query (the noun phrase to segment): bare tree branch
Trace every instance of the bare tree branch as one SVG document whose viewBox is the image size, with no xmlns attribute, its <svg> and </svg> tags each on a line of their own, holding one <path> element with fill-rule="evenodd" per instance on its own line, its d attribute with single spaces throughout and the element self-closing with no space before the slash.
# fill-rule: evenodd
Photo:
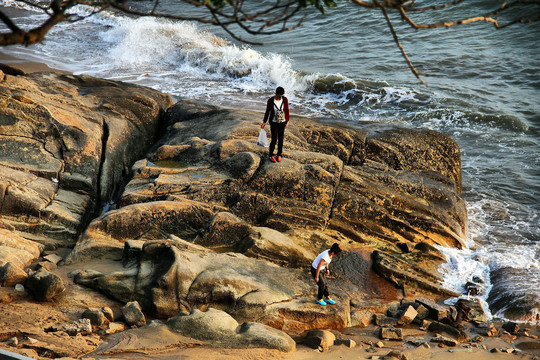
<svg viewBox="0 0 540 360">
<path fill-rule="evenodd" d="M 19 28 L 9 20 L 2 18 L 2 21 L 13 31 L 10 33 L 4 33 L 0 34 L 0 44 L 4 45 L 21 44 L 27 45 L 36 43 L 42 41 L 49 30 L 54 26 L 65 19 L 65 10 L 73 6 L 71 0 L 65 3 L 64 8 L 62 5 L 61 0 L 56 0 L 50 4 L 49 9 L 53 11 L 49 18 L 40 26 L 29 31 L 25 31 Z"/>
<path fill-rule="evenodd" d="M 160 11 L 161 0 L 154 0 L 150 10 L 141 10 L 129 5 L 123 0 L 50 0 L 46 1 L 26 0 L 14 0 L 19 3 L 29 5 L 49 16 L 43 23 L 27 31 L 20 28 L 8 15 L 0 10 L 0 21 L 6 25 L 8 31 L 0 32 L 0 45 L 24 44 L 28 45 L 42 41 L 49 30 L 61 21 L 78 21 L 106 9 L 112 9 L 127 14 L 140 17 L 149 16 L 184 21 L 192 21 L 222 27 L 233 39 L 249 44 L 260 45 L 261 43 L 248 40 L 240 36 L 237 31 L 231 30 L 231 26 L 237 25 L 241 31 L 251 35 L 270 35 L 292 30 L 302 25 L 305 18 L 301 11 L 311 7 L 324 13 L 326 9 L 335 5 L 338 0 L 274 0 L 270 4 L 263 5 L 254 0 L 250 2 L 245 0 L 177 0 L 181 3 L 207 9 L 207 16 L 203 15 L 198 16 L 181 13 L 168 13 Z M 415 6 L 415 0 L 349 0 L 354 4 L 364 8 L 381 11 L 397 46 L 410 69 L 420 82 L 425 83 L 409 58 L 400 41 L 388 11 L 397 11 L 408 25 L 415 29 L 429 29 L 462 25 L 478 22 L 492 23 L 497 30 L 516 24 L 527 24 L 540 21 L 540 0 L 502 0 L 492 11 L 462 19 L 454 19 L 433 23 L 423 23 L 414 20 L 410 14 L 425 13 L 442 14 L 448 8 L 458 6 L 466 0 L 449 0 L 445 4 L 420 7 Z M 77 5 L 87 5 L 94 9 L 90 14 L 82 15 L 69 14 L 68 10 Z M 526 9 L 531 16 L 511 18 L 512 9 Z M 507 14 L 509 19 L 503 21 L 499 18 Z"/>
<path fill-rule="evenodd" d="M 420 76 L 401 44 L 391 21 L 388 15 L 387 9 L 393 9 L 399 11 L 403 20 L 404 20 L 412 27 L 416 29 L 430 29 L 463 25 L 476 22 L 485 22 L 492 23 L 496 29 L 501 29 L 518 23 L 525 24 L 540 21 L 540 0 L 515 0 L 511 2 L 504 0 L 497 9 L 486 14 L 463 19 L 446 21 L 428 24 L 418 23 L 413 20 L 406 12 L 421 12 L 440 11 L 453 6 L 463 3 L 465 0 L 456 0 L 448 2 L 442 5 L 437 5 L 425 7 L 414 7 L 414 1 L 410 3 L 406 1 L 396 0 L 388 0 L 382 1 L 374 0 L 370 2 L 359 0 L 350 0 L 361 7 L 370 8 L 380 7 L 397 46 L 401 52 L 404 59 L 411 71 L 418 79 L 423 84 L 428 85 Z M 504 25 L 500 25 L 499 20 L 496 16 L 511 9 L 521 6 L 539 6 L 536 17 L 526 18 L 519 18 L 507 21 Z"/>
<path fill-rule="evenodd" d="M 397 46 L 401 52 L 403 57 L 407 63 L 410 69 L 417 78 L 421 83 L 427 86 L 428 84 L 423 80 L 418 72 L 410 60 L 406 52 L 402 46 L 397 35 L 390 19 L 388 15 L 386 7 L 382 5 L 380 5 L 381 9 L 386 20 L 395 42 Z"/>
<path fill-rule="evenodd" d="M 1 11 L 0 12 L 0 20 L 2 20 L 8 27 L 10 29 L 14 32 L 18 32 L 21 31 L 19 27 L 11 21 L 11 19 Z"/>
</svg>

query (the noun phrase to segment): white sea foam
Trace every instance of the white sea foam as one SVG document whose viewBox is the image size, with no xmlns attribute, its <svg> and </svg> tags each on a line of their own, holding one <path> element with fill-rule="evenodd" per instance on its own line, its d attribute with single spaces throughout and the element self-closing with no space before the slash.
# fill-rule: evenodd
<svg viewBox="0 0 540 360">
<path fill-rule="evenodd" d="M 157 74 L 169 73 L 168 86 L 163 83 L 159 85 L 161 90 L 180 95 L 187 91 L 193 96 L 230 95 L 231 90 L 245 94 L 268 94 L 278 85 L 284 87 L 292 102 L 302 103 L 308 115 L 336 115 L 332 108 L 353 105 L 352 114 L 360 115 L 360 111 L 367 111 L 382 104 L 394 103 L 398 104 L 403 101 L 418 101 L 417 94 L 409 89 L 389 87 L 361 90 L 354 80 L 340 74 L 301 73 L 295 69 L 292 61 L 285 56 L 273 53 L 264 54 L 247 46 L 238 46 L 199 28 L 196 24 L 149 18 L 130 19 L 126 17 L 105 14 L 97 16 L 95 22 L 109 24 L 110 29 L 101 33 L 102 44 L 100 48 L 107 49 L 102 56 L 95 56 L 86 73 L 103 77 L 124 76 L 132 76 L 138 73 L 146 73 L 158 83 Z M 208 81 L 207 86 L 200 87 L 201 81 Z M 83 8 L 79 11 L 89 11 Z"/>
<path fill-rule="evenodd" d="M 28 3 L 14 0 L 0 0 L 0 6 L 6 7 L 10 7 L 20 9 L 26 10 L 33 11 L 39 10 L 40 9 Z"/>
<path fill-rule="evenodd" d="M 215 78 L 225 80 L 229 86 L 245 92 L 259 91 L 281 85 L 291 92 L 306 90 L 309 80 L 298 75 L 292 68 L 291 62 L 284 56 L 272 53 L 264 55 L 246 46 L 239 46 L 230 43 L 208 32 L 201 30 L 195 24 L 186 22 L 175 22 L 161 19 L 147 18 L 131 19 L 122 17 L 113 28 L 103 34 L 102 39 L 112 47 L 107 54 L 107 65 L 114 67 L 116 71 L 135 71 L 143 69 L 148 72 L 171 67 L 182 73 L 197 77 L 198 80 Z"/>
<path fill-rule="evenodd" d="M 520 220 L 511 207 L 490 197 L 482 197 L 475 201 L 468 203 L 469 231 L 467 242 L 467 248 L 461 250 L 452 248 L 438 247 L 447 257 L 447 263 L 441 265 L 440 270 L 443 276 L 443 286 L 456 292 L 465 294 L 467 282 L 472 281 L 473 277 L 480 278 L 485 291 L 476 297 L 485 305 L 492 287 L 491 273 L 501 269 L 509 274 L 511 281 L 505 281 L 505 291 L 516 294 L 524 293 L 540 297 L 538 286 L 540 282 L 540 243 L 529 241 L 521 234 L 534 224 L 534 214 L 529 218 Z M 489 306 L 484 306 L 488 318 L 495 317 L 504 318 L 506 308 L 501 309 L 492 315 Z M 490 240 L 495 236 L 513 238 L 514 244 L 510 250 L 507 242 Z M 528 273 L 528 277 L 516 276 L 511 272 L 518 272 L 523 269 Z M 455 303 L 456 299 L 451 299 L 448 303 Z"/>
</svg>

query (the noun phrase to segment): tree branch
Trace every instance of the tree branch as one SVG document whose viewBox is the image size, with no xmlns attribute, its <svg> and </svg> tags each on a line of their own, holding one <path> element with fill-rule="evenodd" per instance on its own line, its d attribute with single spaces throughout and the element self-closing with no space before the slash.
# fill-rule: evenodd
<svg viewBox="0 0 540 360">
<path fill-rule="evenodd" d="M 50 29 L 57 24 L 65 19 L 65 15 L 64 13 L 67 8 L 71 7 L 70 2 L 66 4 L 66 8 L 60 7 L 60 1 L 55 1 L 49 8 L 53 10 L 53 14 L 40 26 L 29 31 L 25 31 L 19 28 L 14 24 L 12 25 L 16 28 L 11 27 L 3 18 L 4 23 L 9 26 L 12 31 L 11 33 L 4 33 L 0 34 L 0 45 L 8 45 L 19 44 L 28 45 L 41 42 Z"/>
<path fill-rule="evenodd" d="M 380 7 L 386 20 L 391 32 L 395 42 L 397 46 L 401 52 L 403 57 L 408 65 L 410 69 L 419 81 L 423 84 L 427 86 L 428 84 L 423 80 L 418 72 L 410 60 L 406 52 L 402 46 L 396 33 L 385 6 L 381 4 Z"/>
<path fill-rule="evenodd" d="M 237 36 L 236 34 L 229 30 L 227 25 L 222 24 L 214 11 L 211 8 L 209 9 L 213 17 L 217 24 L 223 28 L 227 33 L 235 39 L 242 42 L 254 45 L 262 45 L 262 43 L 256 43 L 245 40 Z"/>
<path fill-rule="evenodd" d="M 16 24 L 11 21 L 11 19 L 0 10 L 0 20 L 2 20 L 8 27 L 8 28 L 12 30 L 12 32 L 18 32 L 22 30 L 16 25 Z"/>
<path fill-rule="evenodd" d="M 231 25 L 237 24 L 243 32 L 253 35 L 263 35 L 276 34 L 294 29 L 302 25 L 305 17 L 300 15 L 302 9 L 313 7 L 324 13 L 325 9 L 334 6 L 337 0 L 274 0 L 263 7 L 255 0 L 251 2 L 254 9 L 250 11 L 245 9 L 246 0 L 176 0 L 183 3 L 198 7 L 205 7 L 209 13 L 205 16 L 188 16 L 184 14 L 159 12 L 161 0 L 152 0 L 152 8 L 148 11 L 141 11 L 126 5 L 124 0 L 14 0 L 20 3 L 29 5 L 44 12 L 49 17 L 44 23 L 28 31 L 21 29 L 4 12 L 0 11 L 0 22 L 4 23 L 10 32 L 0 33 L 0 45 L 24 44 L 28 45 L 42 41 L 47 32 L 60 21 L 78 21 L 101 11 L 111 8 L 126 14 L 142 17 L 149 16 L 184 21 L 193 21 L 222 27 L 234 40 L 259 46 L 261 43 L 246 40 L 230 29 Z M 353 4 L 370 9 L 380 9 L 391 32 L 397 47 L 411 70 L 421 83 L 426 84 L 410 60 L 400 41 L 396 31 L 388 14 L 388 10 L 397 10 L 405 22 L 415 29 L 428 29 L 461 25 L 477 22 L 492 23 L 498 30 L 518 23 L 525 24 L 540 21 L 540 0 L 503 0 L 496 9 L 483 15 L 463 19 L 444 21 L 436 23 L 418 23 L 411 18 L 409 13 L 445 11 L 444 9 L 464 3 L 465 0 L 447 0 L 445 4 L 420 7 L 415 7 L 415 0 L 350 0 Z M 514 8 L 527 10 L 530 16 L 506 20 L 502 25 L 499 16 L 510 13 Z M 86 5 L 96 9 L 89 14 L 82 16 L 65 13 L 74 5 Z M 533 6 L 539 6 L 539 11 L 534 11 Z"/>
</svg>

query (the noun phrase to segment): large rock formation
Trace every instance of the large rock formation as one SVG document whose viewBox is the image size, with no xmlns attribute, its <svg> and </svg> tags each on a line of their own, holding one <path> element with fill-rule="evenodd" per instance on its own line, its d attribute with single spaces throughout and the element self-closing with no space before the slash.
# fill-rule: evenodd
<svg viewBox="0 0 540 360">
<path fill-rule="evenodd" d="M 267 149 L 255 145 L 258 114 L 247 111 L 227 110 L 183 100 L 166 113 L 169 130 L 146 159 L 138 161 L 133 168 L 133 176 L 119 200 L 119 208 L 94 219 L 67 260 L 74 263 L 98 256 L 121 257 L 127 240 L 146 241 L 135 268 L 112 274 L 81 273 L 75 281 L 106 292 L 123 301 L 135 299 L 156 316 L 172 316 L 175 312 L 209 305 L 222 309 L 246 321 L 258 321 L 293 332 L 318 327 L 344 327 L 350 324 L 350 308 L 339 306 L 324 311 L 306 304 L 314 291 L 308 273 L 290 268 L 308 266 L 319 251 L 338 241 L 348 249 L 361 248 L 372 254 L 373 266 L 378 273 L 409 294 L 426 293 L 438 296 L 456 295 L 442 288 L 437 268 L 445 258 L 432 244 L 459 247 L 463 245 L 467 222 L 465 205 L 460 197 L 460 151 L 450 137 L 431 131 L 391 130 L 371 135 L 366 131 L 320 123 L 300 117 L 293 118 L 287 132 L 286 150 L 283 162 L 274 164 L 266 160 Z M 371 261 L 349 256 L 335 262 L 339 277 L 333 285 L 344 295 L 342 301 L 365 298 L 369 286 L 357 266 Z M 284 269 L 249 259 L 256 258 L 289 267 Z"/>
<path fill-rule="evenodd" d="M 53 73 L 12 76 L 0 71 L 0 227 L 17 231 L 26 237 L 42 243 L 55 245 L 73 242 L 91 218 L 113 195 L 122 186 L 122 178 L 129 174 L 132 163 L 141 157 L 154 142 L 164 110 L 172 103 L 168 96 L 146 88 L 83 76 L 76 76 Z"/>
<path fill-rule="evenodd" d="M 0 265 L 24 267 L 38 259 L 45 249 L 75 246 L 65 261 L 66 265 L 96 261 L 122 262 L 124 269 L 115 272 L 97 271 L 90 266 L 76 273 L 74 282 L 96 289 L 124 303 L 137 300 L 144 311 L 163 319 L 210 306 L 228 313 L 237 321 L 255 321 L 293 334 L 316 328 L 342 328 L 365 321 L 362 309 L 384 309 L 382 302 L 397 299 L 399 287 L 407 295 L 417 293 L 446 297 L 454 294 L 442 288 L 437 268 L 445 259 L 433 245 L 462 247 L 467 229 L 466 209 L 461 197 L 460 151 L 451 137 L 432 131 L 358 129 L 294 116 L 286 132 L 284 161 L 275 164 L 267 161 L 267 149 L 256 145 L 260 113 L 219 108 L 191 101 L 181 101 L 164 112 L 170 101 L 166 95 L 141 87 L 82 76 L 48 74 L 17 76 L 1 73 L 0 79 L 0 220 L 1 248 Z M 323 307 L 314 304 L 315 285 L 307 269 L 315 256 L 336 241 L 347 251 L 331 264 L 330 290 L 337 295 L 338 305 Z M 257 324 L 240 331 L 256 339 Z M 100 214 L 101 207 L 113 199 L 116 205 Z"/>
</svg>

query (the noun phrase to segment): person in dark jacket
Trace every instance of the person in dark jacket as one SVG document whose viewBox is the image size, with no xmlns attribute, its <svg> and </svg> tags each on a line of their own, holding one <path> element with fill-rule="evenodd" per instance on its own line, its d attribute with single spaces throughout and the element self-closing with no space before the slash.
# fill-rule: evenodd
<svg viewBox="0 0 540 360">
<path fill-rule="evenodd" d="M 282 152 L 285 128 L 288 126 L 289 120 L 289 111 L 288 100 L 284 95 L 285 92 L 283 87 L 277 87 L 275 95 L 268 99 L 263 122 L 260 127 L 263 129 L 268 121 L 270 123 L 271 131 L 271 140 L 269 148 L 269 159 L 273 162 L 281 162 L 282 158 Z M 277 141 L 277 152 L 275 157 L 274 152 Z"/>
</svg>

